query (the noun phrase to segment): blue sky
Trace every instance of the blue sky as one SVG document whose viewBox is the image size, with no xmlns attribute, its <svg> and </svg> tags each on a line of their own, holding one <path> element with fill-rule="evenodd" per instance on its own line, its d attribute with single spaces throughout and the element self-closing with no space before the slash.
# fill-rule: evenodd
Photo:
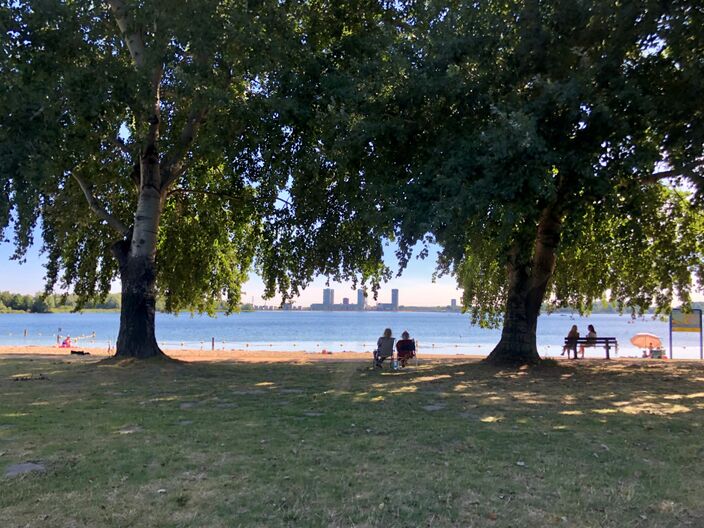
<svg viewBox="0 0 704 528">
<path fill-rule="evenodd" d="M 391 288 L 398 288 L 401 305 L 430 306 L 438 306 L 449 305 L 451 298 L 460 299 L 461 293 L 456 287 L 456 281 L 450 277 L 444 277 L 433 283 L 432 276 L 435 266 L 435 258 L 433 256 L 424 260 L 412 259 L 402 277 L 393 279 L 381 287 L 378 302 L 391 302 Z M 14 249 L 10 243 L 0 243 L 0 291 L 11 291 L 17 293 L 35 293 L 43 289 L 45 271 L 43 267 L 45 260 L 39 253 L 40 244 L 35 244 L 27 254 L 25 263 L 21 264 L 10 259 Z M 312 303 L 322 302 L 322 290 L 327 287 L 325 277 L 319 277 L 302 294 L 295 304 L 306 306 Z M 260 278 L 252 273 L 248 282 L 244 288 L 243 302 L 251 302 L 254 297 L 255 304 L 264 304 L 262 297 L 264 287 Z M 356 295 L 349 284 L 331 283 L 329 287 L 335 288 L 335 301 L 341 304 L 343 297 L 349 297 L 352 303 L 356 302 Z M 392 248 L 387 248 L 385 259 L 388 265 L 395 271 L 395 259 Z M 119 291 L 119 282 L 113 286 L 114 291 Z M 270 304 L 278 303 L 277 299 L 266 301 Z M 35 240 L 40 240 L 38 232 Z M 437 249 L 430 254 L 435 256 Z M 370 299 L 370 305 L 375 303 Z"/>
</svg>

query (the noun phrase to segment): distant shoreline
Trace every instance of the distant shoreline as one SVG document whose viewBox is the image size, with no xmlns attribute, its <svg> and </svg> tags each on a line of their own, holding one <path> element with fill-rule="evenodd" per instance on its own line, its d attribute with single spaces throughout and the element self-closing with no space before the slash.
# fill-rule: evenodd
<svg viewBox="0 0 704 528">
<path fill-rule="evenodd" d="M 374 309 L 360 310 L 313 310 L 309 308 L 283 309 L 276 307 L 265 309 L 245 309 L 231 312 L 231 314 L 243 313 L 278 312 L 295 313 L 299 312 L 330 313 L 403 313 L 444 313 L 462 315 L 468 315 L 460 310 L 453 310 L 442 307 L 422 306 L 413 306 L 411 307 L 401 307 L 397 310 L 378 310 Z M 0 315 L 40 315 L 63 314 L 102 313 L 121 313 L 120 308 L 87 308 L 76 311 L 70 308 L 64 309 L 52 309 L 48 311 L 40 312 L 17 310 L 0 311 Z M 630 318 L 630 314 L 624 312 L 620 314 L 615 310 L 603 309 L 605 310 L 594 310 L 589 314 L 581 315 L 576 311 L 561 310 L 549 313 L 543 310 L 540 315 L 545 316 L 589 317 L 591 315 L 616 315 Z M 172 312 L 157 310 L 157 314 L 201 314 L 200 312 L 191 312 L 187 310 Z M 653 309 L 649 309 L 641 316 L 651 316 L 655 313 Z M 228 313 L 224 310 L 216 310 L 215 315 L 223 315 Z M 201 315 L 207 315 L 206 311 Z"/>
<path fill-rule="evenodd" d="M 453 313 L 462 315 L 461 310 L 450 310 L 443 307 L 421 306 L 403 307 L 395 311 L 370 309 L 364 310 L 313 310 L 309 308 L 283 309 L 276 307 L 265 309 L 242 309 L 231 314 L 240 313 L 269 312 L 287 312 L 346 313 L 366 313 L 370 312 L 377 313 Z M 10 310 L 0 312 L 0 315 L 39 315 L 85 313 L 120 313 L 120 308 L 87 308 L 76 311 L 70 308 L 64 309 L 52 309 L 48 311 L 40 312 L 36 312 L 20 310 Z M 175 312 L 170 312 L 158 310 L 155 313 L 168 314 L 176 313 L 181 314 L 199 313 L 186 310 Z M 214 314 L 226 314 L 226 310 L 217 310 Z"/>
</svg>

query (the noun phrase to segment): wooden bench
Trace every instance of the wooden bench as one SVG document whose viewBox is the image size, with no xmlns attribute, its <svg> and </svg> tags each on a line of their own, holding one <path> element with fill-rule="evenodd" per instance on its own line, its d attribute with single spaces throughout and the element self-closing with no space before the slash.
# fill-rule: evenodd
<svg viewBox="0 0 704 528">
<path fill-rule="evenodd" d="M 569 356 L 569 350 L 573 350 L 575 360 L 577 356 L 577 349 L 578 345 L 583 345 L 587 348 L 590 348 L 600 346 L 605 349 L 605 355 L 606 359 L 610 359 L 610 351 L 612 347 L 618 349 L 618 343 L 616 337 L 597 337 L 595 338 L 583 337 L 577 338 L 565 338 L 565 347 L 568 347 L 568 358 Z"/>
</svg>

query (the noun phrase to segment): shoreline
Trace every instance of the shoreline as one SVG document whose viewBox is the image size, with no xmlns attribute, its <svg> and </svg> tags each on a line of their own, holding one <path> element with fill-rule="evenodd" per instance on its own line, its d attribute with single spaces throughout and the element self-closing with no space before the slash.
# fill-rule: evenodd
<svg viewBox="0 0 704 528">
<path fill-rule="evenodd" d="M 237 362 L 254 363 L 269 362 L 298 363 L 321 362 L 325 361 L 332 362 L 338 361 L 351 362 L 371 362 L 372 356 L 370 352 L 347 351 L 325 353 L 302 351 L 246 350 L 207 350 L 185 349 L 171 349 L 163 348 L 164 353 L 174 359 L 189 362 Z M 102 359 L 113 356 L 104 348 L 86 347 L 76 346 L 69 348 L 61 348 L 54 346 L 28 345 L 19 346 L 3 345 L 0 349 L 0 360 L 16 357 L 47 357 L 60 359 L 93 358 Z M 426 355 L 420 354 L 419 361 L 424 362 L 431 360 L 438 360 L 447 362 L 482 359 L 486 356 L 463 354 L 438 354 Z M 89 356 L 77 355 L 71 355 L 71 350 L 89 352 Z"/>
</svg>

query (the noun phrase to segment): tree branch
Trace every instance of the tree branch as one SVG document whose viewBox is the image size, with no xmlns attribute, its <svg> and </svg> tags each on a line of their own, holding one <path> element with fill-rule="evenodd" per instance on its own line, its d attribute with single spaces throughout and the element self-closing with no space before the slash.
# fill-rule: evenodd
<svg viewBox="0 0 704 528">
<path fill-rule="evenodd" d="M 207 109 L 203 108 L 197 110 L 194 106 L 189 113 L 187 120 L 178 140 L 172 149 L 167 155 L 163 165 L 164 177 L 162 181 L 162 189 L 166 189 L 176 181 L 182 173 L 184 168 L 184 159 L 195 138 L 197 133 L 207 114 Z"/>
<path fill-rule="evenodd" d="M 124 38 L 131 57 L 136 67 L 141 68 L 145 63 L 145 48 L 143 35 L 141 30 L 131 27 L 130 21 L 128 15 L 128 9 L 126 3 L 122 0 L 107 0 L 113 15 Z"/>
<path fill-rule="evenodd" d="M 135 25 L 129 14 L 129 9 L 125 0 L 107 0 L 108 4 L 126 44 L 133 62 L 137 70 L 143 70 L 148 67 L 143 28 Z M 151 83 L 153 103 L 151 110 L 146 110 L 143 116 L 141 111 L 137 112 L 140 120 L 146 120 L 148 125 L 147 133 L 143 144 L 141 156 L 145 156 L 152 161 L 156 159 L 161 117 L 161 106 L 160 89 L 164 68 L 163 63 L 158 63 L 151 73 Z M 149 184 L 158 186 L 159 182 L 149 182 Z M 145 184 L 141 181 L 140 185 Z"/>
<path fill-rule="evenodd" d="M 130 178 L 134 184 L 137 190 L 139 190 L 141 182 L 141 165 L 138 159 L 133 165 L 132 171 L 130 173 Z"/>
<path fill-rule="evenodd" d="M 643 180 L 646 183 L 655 183 L 664 179 L 676 177 L 684 177 L 689 178 L 692 182 L 701 187 L 704 188 L 704 177 L 694 172 L 696 168 L 701 168 L 701 165 L 694 164 L 678 169 L 673 169 L 655 172 Z"/>
<path fill-rule="evenodd" d="M 128 156 L 132 155 L 128 147 L 122 139 L 118 137 L 109 137 L 108 140 L 111 144 L 117 148 L 124 154 Z"/>
<path fill-rule="evenodd" d="M 232 195 L 215 191 L 192 189 L 176 188 L 169 191 L 168 194 L 169 196 L 175 194 L 199 194 L 211 196 L 216 196 L 222 198 L 233 200 L 240 200 L 243 198 L 236 196 Z"/>
<path fill-rule="evenodd" d="M 216 196 L 221 198 L 225 198 L 238 201 L 237 200 L 241 201 L 242 197 L 214 191 L 194 189 L 176 188 L 169 191 L 168 194 L 169 196 L 175 194 L 198 194 Z M 275 199 L 289 206 L 293 206 L 290 202 L 282 198 L 278 197 Z"/>
<path fill-rule="evenodd" d="M 100 205 L 96 199 L 87 183 L 79 176 L 75 173 L 72 173 L 73 178 L 75 179 L 83 192 L 90 208 L 98 217 L 107 222 L 107 224 L 123 236 L 127 236 L 129 232 L 129 228 L 125 225 L 116 217 L 111 214 Z"/>
<path fill-rule="evenodd" d="M 678 176 L 682 175 L 682 171 L 672 170 L 668 170 L 666 171 L 662 171 L 656 172 L 650 175 L 646 180 L 647 183 L 654 183 L 660 180 Z"/>
<path fill-rule="evenodd" d="M 132 160 L 133 160 L 133 153 L 129 149 L 128 145 L 119 137 L 109 137 L 108 140 L 110 144 L 111 144 L 121 151 L 121 152 Z M 140 185 L 140 166 L 139 159 L 133 163 L 133 168 L 130 172 L 130 178 L 138 190 Z"/>
<path fill-rule="evenodd" d="M 159 138 L 160 121 L 161 113 L 161 106 L 160 87 L 163 74 L 163 64 L 159 64 L 154 70 L 152 77 L 152 95 L 154 102 L 151 116 L 149 118 L 149 130 L 147 135 L 145 149 L 156 148 L 156 144 Z"/>
</svg>

